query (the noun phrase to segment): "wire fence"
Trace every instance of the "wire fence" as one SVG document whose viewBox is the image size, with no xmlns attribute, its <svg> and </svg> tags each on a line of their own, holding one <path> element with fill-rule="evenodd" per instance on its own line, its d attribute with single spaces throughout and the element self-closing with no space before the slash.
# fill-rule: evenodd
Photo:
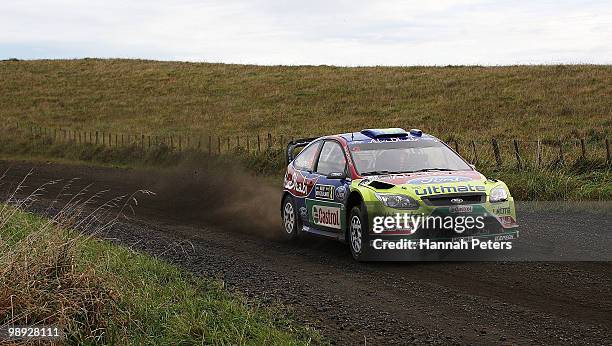
<svg viewBox="0 0 612 346">
<path fill-rule="evenodd" d="M 464 141 L 454 140 L 447 142 L 456 151 L 470 162 L 487 167 L 500 169 L 506 167 L 513 167 L 517 169 L 540 168 L 556 168 L 581 163 L 599 168 L 604 165 L 611 166 L 610 144 L 607 138 L 600 139 L 590 138 L 570 138 L 553 140 L 549 139 L 531 139 L 527 140 L 515 139 L 506 139 L 502 140 L 493 138 L 488 140 L 484 139 Z"/>
<path fill-rule="evenodd" d="M 289 142 L 298 136 L 274 135 L 270 133 L 260 133 L 243 136 L 197 135 L 190 134 L 164 135 L 110 132 L 95 130 L 78 130 L 67 128 L 52 128 L 32 125 L 4 124 L 4 136 L 11 136 L 22 139 L 34 139 L 43 145 L 62 143 L 73 145 L 93 145 L 114 148 L 130 147 L 146 150 L 162 147 L 174 151 L 197 151 L 211 155 L 218 155 L 238 149 L 248 152 L 262 152 L 273 149 L 284 149 Z M 576 164 L 591 165 L 595 168 L 609 168 L 612 164 L 609 139 L 605 138 L 521 139 L 482 139 L 464 140 L 450 139 L 445 142 L 464 158 L 478 166 L 494 169 L 510 168 L 523 169 L 551 169 Z"/>
</svg>

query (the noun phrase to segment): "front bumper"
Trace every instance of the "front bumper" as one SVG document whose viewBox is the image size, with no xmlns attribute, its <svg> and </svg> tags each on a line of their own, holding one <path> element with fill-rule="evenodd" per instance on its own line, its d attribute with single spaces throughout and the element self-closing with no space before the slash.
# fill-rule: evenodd
<svg viewBox="0 0 612 346">
<path fill-rule="evenodd" d="M 506 202 L 493 204 L 487 203 L 470 204 L 468 208 L 453 208 L 453 206 L 439 206 L 424 208 L 414 211 L 405 212 L 413 221 L 418 216 L 435 222 L 426 224 L 421 222 L 418 227 L 414 227 L 414 222 L 406 228 L 386 228 L 381 231 L 380 226 L 376 229 L 374 220 L 404 213 L 400 211 L 372 204 L 368 210 L 370 227 L 367 239 L 367 246 L 373 260 L 394 261 L 403 260 L 449 260 L 449 253 L 461 260 L 480 260 L 484 257 L 496 256 L 495 248 L 489 249 L 488 245 L 495 246 L 503 253 L 511 247 L 510 243 L 518 239 L 519 232 L 515 214 L 514 204 L 512 200 Z M 470 218 L 480 220 L 478 227 L 456 227 L 462 225 L 457 221 L 464 221 Z M 432 249 L 426 246 L 418 246 L 428 242 L 444 244 L 444 246 Z M 381 247 L 382 243 L 387 244 L 394 243 L 399 246 L 385 246 Z M 449 225 L 440 220 L 453 221 Z"/>
</svg>

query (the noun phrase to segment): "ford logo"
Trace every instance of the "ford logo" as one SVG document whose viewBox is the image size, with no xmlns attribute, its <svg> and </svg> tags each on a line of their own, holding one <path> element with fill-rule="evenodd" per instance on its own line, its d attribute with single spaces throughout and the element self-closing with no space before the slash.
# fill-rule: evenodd
<svg viewBox="0 0 612 346">
<path fill-rule="evenodd" d="M 459 198 L 454 198 L 449 201 L 453 204 L 459 204 L 463 203 L 463 199 Z"/>
</svg>

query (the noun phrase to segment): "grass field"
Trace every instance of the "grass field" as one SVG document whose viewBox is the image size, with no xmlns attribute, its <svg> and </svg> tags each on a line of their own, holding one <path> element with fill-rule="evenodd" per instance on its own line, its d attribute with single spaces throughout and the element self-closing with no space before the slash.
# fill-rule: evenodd
<svg viewBox="0 0 612 346">
<path fill-rule="evenodd" d="M 0 155 L 5 158 L 62 160 L 115 165 L 168 166 L 186 158 L 208 159 L 206 153 L 175 153 L 162 146 L 141 152 L 141 136 L 182 136 L 184 147 L 186 138 L 204 138 L 203 149 L 207 149 L 207 136 L 213 136 L 212 147 L 238 158 L 250 169 L 266 176 L 281 177 L 284 161 L 280 137 L 309 137 L 370 127 L 417 127 L 445 139 L 460 139 L 462 155 L 488 176 L 505 180 L 518 200 L 607 200 L 612 198 L 612 180 L 604 143 L 612 127 L 612 66 L 571 65 L 567 66 L 455 67 L 381 67 L 347 68 L 321 66 L 277 67 L 126 60 L 85 59 L 49 61 L 0 61 Z M 73 130 L 112 135 L 116 142 L 123 134 L 132 136 L 124 146 L 80 145 Z M 262 135 L 262 146 L 266 146 L 266 133 L 274 135 L 274 149 L 255 153 L 234 148 L 241 135 L 244 148 L 245 136 Z M 492 137 L 499 138 L 504 167 L 496 167 L 491 144 Z M 524 168 L 517 170 L 512 138 L 518 138 Z M 535 167 L 537 138 L 544 138 L 542 153 L 543 167 Z M 68 129 L 68 140 L 52 140 L 52 130 Z M 565 165 L 558 165 L 559 149 L 556 143 L 562 137 Z M 46 127 L 43 135 L 32 135 L 30 125 Z M 469 145 L 473 138 L 478 143 L 478 161 Z M 583 137 L 587 156 L 581 156 L 580 141 Z M 251 137 L 251 151 L 255 146 L 255 138 Z M 225 145 L 230 138 L 232 150 Z"/>
<path fill-rule="evenodd" d="M 419 128 L 444 138 L 512 138 L 605 137 L 612 127 L 612 66 L 584 66 L 436 67 L 376 67 L 348 68 L 321 66 L 277 67 L 127 60 L 108 60 L 87 59 L 51 61 L 0 61 L 0 118 L 4 122 L 34 123 L 43 126 L 158 135 L 186 133 L 231 136 L 256 132 L 290 136 L 312 136 L 373 127 L 394 127 Z"/>
<path fill-rule="evenodd" d="M 68 344 L 133 344 L 137 345 L 170 344 L 192 345 L 199 344 L 258 344 L 277 345 L 323 343 L 321 337 L 314 331 L 290 320 L 281 308 L 264 307 L 226 290 L 221 281 L 197 277 L 183 270 L 142 253 L 77 233 L 58 226 L 57 220 L 52 222 L 0 203 L 0 325 L 32 325 L 38 323 L 63 326 L 66 331 Z"/>
</svg>

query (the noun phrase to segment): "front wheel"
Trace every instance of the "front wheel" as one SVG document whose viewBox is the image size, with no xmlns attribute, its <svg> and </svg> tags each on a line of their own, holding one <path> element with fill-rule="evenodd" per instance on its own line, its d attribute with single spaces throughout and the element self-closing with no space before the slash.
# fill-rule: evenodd
<svg viewBox="0 0 612 346">
<path fill-rule="evenodd" d="M 366 257 L 368 243 L 367 242 L 368 227 L 364 213 L 361 207 L 356 206 L 351 209 L 349 220 L 348 241 L 350 250 L 354 259 L 358 261 L 365 261 L 367 256 Z"/>
<path fill-rule="evenodd" d="M 297 238 L 298 232 L 298 226 L 299 224 L 296 210 L 295 205 L 291 196 L 286 196 L 283 200 L 282 210 L 283 228 L 283 237 L 288 240 L 293 240 Z"/>
</svg>

